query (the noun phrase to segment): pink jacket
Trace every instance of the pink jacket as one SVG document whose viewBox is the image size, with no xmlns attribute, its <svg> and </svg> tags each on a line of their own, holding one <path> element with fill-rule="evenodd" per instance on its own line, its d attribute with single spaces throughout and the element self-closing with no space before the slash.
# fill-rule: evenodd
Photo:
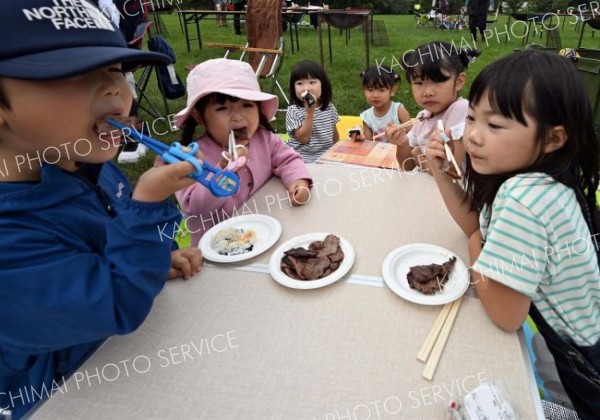
<svg viewBox="0 0 600 420">
<path fill-rule="evenodd" d="M 187 218 L 186 225 L 192 236 L 192 246 L 196 246 L 206 230 L 237 213 L 242 215 L 244 208 L 244 203 L 274 175 L 279 176 L 287 190 L 292 182 L 301 179 L 306 179 L 312 184 L 310 175 L 300 155 L 287 145 L 273 133 L 260 127 L 249 142 L 249 160 L 237 173 L 240 178 L 240 190 L 233 196 L 225 198 L 216 197 L 205 187 L 198 183 L 177 192 L 176 196 Z M 221 158 L 223 148 L 205 134 L 197 142 L 208 163 L 216 167 Z"/>
</svg>

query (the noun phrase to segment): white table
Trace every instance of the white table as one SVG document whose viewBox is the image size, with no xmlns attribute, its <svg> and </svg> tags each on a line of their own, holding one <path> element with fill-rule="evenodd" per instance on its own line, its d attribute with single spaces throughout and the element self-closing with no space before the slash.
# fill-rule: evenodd
<svg viewBox="0 0 600 420">
<path fill-rule="evenodd" d="M 334 232 L 351 241 L 358 259 L 346 279 L 317 290 L 292 290 L 279 285 L 265 271 L 270 251 L 241 266 L 207 265 L 199 275 L 188 281 L 171 281 L 157 299 L 149 317 L 138 331 L 127 336 L 113 337 L 68 380 L 62 392 L 58 392 L 31 417 L 38 419 L 56 418 L 75 419 L 310 419 L 443 418 L 450 399 L 474 389 L 481 382 L 501 378 L 515 403 L 521 419 L 531 419 L 541 415 L 541 406 L 532 386 L 530 369 L 517 334 L 500 331 L 491 323 L 477 299 L 466 296 L 432 382 L 422 379 L 423 366 L 415 356 L 441 308 L 405 302 L 384 286 L 380 276 L 382 261 L 390 250 L 409 242 L 430 242 L 451 249 L 467 262 L 466 240 L 448 214 L 431 178 L 425 174 L 387 174 L 384 170 L 317 165 L 310 168 L 316 183 L 312 200 L 303 207 L 291 208 L 283 202 L 276 205 L 272 198 L 286 194 L 278 179 L 271 180 L 249 203 L 248 207 L 279 218 L 284 230 L 278 244 L 295 235 L 316 231 Z M 318 187 L 328 194 L 316 195 Z"/>
</svg>

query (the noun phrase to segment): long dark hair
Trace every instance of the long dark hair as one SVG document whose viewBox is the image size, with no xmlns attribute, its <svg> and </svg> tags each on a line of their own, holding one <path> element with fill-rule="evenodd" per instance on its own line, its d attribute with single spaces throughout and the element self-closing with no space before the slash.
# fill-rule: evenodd
<svg viewBox="0 0 600 420">
<path fill-rule="evenodd" d="M 204 119 L 206 107 L 210 104 L 215 103 L 222 105 L 227 101 L 236 102 L 240 100 L 239 98 L 216 92 L 214 92 L 201 98 L 194 106 L 199 112 L 203 119 Z M 185 146 L 190 144 L 194 140 L 197 123 L 193 116 L 189 115 L 182 125 L 181 128 L 182 132 L 181 139 L 181 144 Z M 262 114 L 260 105 L 257 101 L 259 112 L 259 125 L 269 131 L 275 132 L 268 119 Z"/>
<path fill-rule="evenodd" d="M 321 105 L 320 110 L 325 111 L 332 99 L 332 86 L 326 73 L 322 66 L 315 62 L 308 60 L 304 60 L 294 64 L 291 71 L 289 87 L 290 91 L 290 97 L 293 103 L 294 104 L 300 107 L 304 107 L 303 102 L 296 96 L 295 87 L 295 82 L 299 80 L 313 78 L 320 80 L 321 84 Z"/>
<path fill-rule="evenodd" d="M 541 155 L 531 167 L 513 173 L 489 175 L 482 175 L 474 171 L 467 154 L 466 182 L 473 209 L 479 210 L 485 206 L 489 209 L 502 183 L 519 173 L 538 172 L 545 173 L 556 181 L 574 189 L 585 216 L 587 207 L 593 217 L 596 209 L 595 193 L 598 186 L 598 149 L 591 108 L 585 86 L 572 63 L 566 59 L 556 55 L 533 50 L 529 50 L 511 54 L 496 61 L 484 68 L 473 81 L 469 96 L 470 106 L 476 105 L 483 99 L 488 99 L 492 108 L 505 117 L 526 124 L 525 112 L 537 122 L 537 141 L 543 149 L 547 133 L 552 127 L 562 125 L 568 137 L 563 147 L 553 152 Z"/>
<path fill-rule="evenodd" d="M 414 51 L 404 55 L 402 64 L 405 69 L 406 80 L 410 83 L 414 78 L 429 79 L 435 82 L 444 82 L 450 78 L 463 72 L 468 68 L 469 63 L 481 54 L 479 50 L 460 47 L 450 43 L 441 41 L 435 41 L 418 46 Z M 449 72 L 450 76 L 443 74 L 442 70 Z"/>
</svg>

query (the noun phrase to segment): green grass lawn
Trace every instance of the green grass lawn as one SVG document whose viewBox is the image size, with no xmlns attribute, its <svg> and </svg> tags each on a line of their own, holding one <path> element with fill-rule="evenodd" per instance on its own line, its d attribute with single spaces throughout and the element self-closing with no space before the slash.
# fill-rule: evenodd
<svg viewBox="0 0 600 420">
<path fill-rule="evenodd" d="M 325 61 L 325 68 L 332 82 L 334 94 L 333 101 L 341 115 L 357 115 L 368 107 L 362 94 L 360 74 L 365 69 L 365 45 L 361 27 L 351 30 L 348 44 L 344 34 L 332 28 L 333 63 L 329 63 L 326 30 L 323 34 Z M 416 28 L 414 17 L 410 15 L 378 15 L 373 19 L 385 23 L 389 46 L 371 47 L 370 64 L 395 64 L 394 70 L 401 71 L 398 65 L 404 52 L 426 42 L 441 40 L 453 43 L 458 46 L 467 45 L 470 39 L 468 30 L 444 30 L 429 28 Z M 185 66 L 213 58 L 223 57 L 224 49 L 206 47 L 199 49 L 196 41 L 192 43 L 191 52 L 187 51 L 177 14 L 160 14 L 163 34 L 172 46 L 177 56 L 176 70 L 184 81 L 187 76 Z M 508 32 L 511 39 L 506 42 L 504 33 L 508 17 L 500 16 L 498 22 L 489 29 L 498 31 L 498 37 L 494 34 L 487 44 L 480 41 L 477 46 L 483 53 L 469 68 L 467 85 L 462 96 L 467 96 L 471 81 L 485 65 L 517 48 L 522 48 L 522 39 L 517 37 L 523 33 L 523 25 L 513 26 L 513 33 Z M 297 61 L 304 59 L 319 61 L 318 34 L 310 25 L 307 29 L 299 29 L 300 50 L 292 53 L 289 44 L 290 38 L 288 32 L 284 33 L 286 45 L 284 59 L 279 74 L 279 80 L 287 93 L 291 66 Z M 245 36 L 235 36 L 232 22 L 229 18 L 227 27 L 217 27 L 215 21 L 209 17 L 200 22 L 203 41 L 242 44 L 246 42 Z M 404 104 L 412 116 L 419 110 L 412 97 L 409 86 L 403 76 L 395 99 Z M 568 19 L 560 32 L 563 47 L 577 47 L 579 35 Z M 135 165 L 121 165 L 134 184 L 140 174 L 150 166 L 154 156 L 149 156 Z M 600 48 L 600 37 L 592 37 L 588 27 L 582 46 L 589 48 Z M 155 103 L 161 103 L 154 77 L 149 84 L 149 95 Z M 175 113 L 185 106 L 185 98 L 169 101 L 170 113 Z M 284 132 L 285 113 L 278 113 L 274 126 L 280 132 Z M 178 138 L 178 132 L 173 132 L 157 137 L 169 143 Z M 532 32 L 528 42 L 546 43 L 545 35 L 541 37 Z M 260 81 L 264 91 L 271 91 L 271 81 Z M 157 131 L 165 132 L 168 126 L 157 124 Z M 140 116 L 150 122 L 152 118 L 142 112 Z M 195 33 L 193 26 L 189 26 L 190 32 Z"/>
</svg>

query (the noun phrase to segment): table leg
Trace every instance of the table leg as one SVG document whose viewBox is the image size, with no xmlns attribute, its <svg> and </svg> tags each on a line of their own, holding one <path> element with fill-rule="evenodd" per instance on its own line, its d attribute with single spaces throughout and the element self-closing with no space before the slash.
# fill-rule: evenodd
<svg viewBox="0 0 600 420">
<path fill-rule="evenodd" d="M 510 15 L 509 15 L 507 24 L 506 29 L 506 35 L 504 44 L 506 44 L 508 42 L 509 36 L 509 32 L 511 27 L 510 23 L 511 23 L 512 16 Z"/>
<path fill-rule="evenodd" d="M 579 39 L 577 47 L 579 49 L 581 46 L 583 35 L 584 35 L 585 25 L 586 22 L 584 20 L 583 23 L 582 22 L 581 27 Z"/>
<path fill-rule="evenodd" d="M 183 15 L 184 26 L 184 30 L 186 42 L 187 51 L 191 53 L 189 37 L 188 24 L 188 17 L 187 19 L 185 15 Z"/>
<path fill-rule="evenodd" d="M 294 53 L 294 40 L 293 25 L 290 20 L 287 22 L 288 28 L 288 30 L 290 34 L 290 40 L 292 53 Z"/>
<path fill-rule="evenodd" d="M 324 67 L 324 56 L 323 51 L 322 32 L 322 21 L 320 17 L 318 17 L 318 22 L 317 29 L 319 40 L 319 47 L 320 61 L 322 66 Z"/>
<path fill-rule="evenodd" d="M 329 52 L 330 64 L 332 64 L 332 54 L 331 37 L 331 28 L 329 24 L 327 24 L 328 32 L 328 42 Z"/>
<path fill-rule="evenodd" d="M 199 49 L 202 49 L 202 44 L 200 28 L 199 23 L 201 18 L 196 17 L 195 21 L 197 34 L 197 38 L 199 47 Z"/>
<path fill-rule="evenodd" d="M 365 69 L 369 67 L 370 57 L 370 41 L 371 27 L 369 18 L 365 19 L 363 26 L 364 28 L 364 34 L 366 50 L 366 65 Z"/>
<path fill-rule="evenodd" d="M 374 28 L 373 21 L 373 14 L 371 14 L 368 19 L 370 19 L 370 40 L 372 44 L 373 42 L 373 26 Z"/>
<path fill-rule="evenodd" d="M 294 23 L 293 26 L 295 33 L 296 45 L 296 49 L 299 53 L 299 45 L 298 28 L 298 23 Z"/>
<path fill-rule="evenodd" d="M 527 31 L 526 36 L 524 40 L 525 41 L 524 45 L 527 46 L 528 44 L 529 37 L 531 24 L 532 20 L 529 19 L 529 16 L 527 16 Z M 535 23 L 534 24 L 535 26 Z"/>
</svg>

